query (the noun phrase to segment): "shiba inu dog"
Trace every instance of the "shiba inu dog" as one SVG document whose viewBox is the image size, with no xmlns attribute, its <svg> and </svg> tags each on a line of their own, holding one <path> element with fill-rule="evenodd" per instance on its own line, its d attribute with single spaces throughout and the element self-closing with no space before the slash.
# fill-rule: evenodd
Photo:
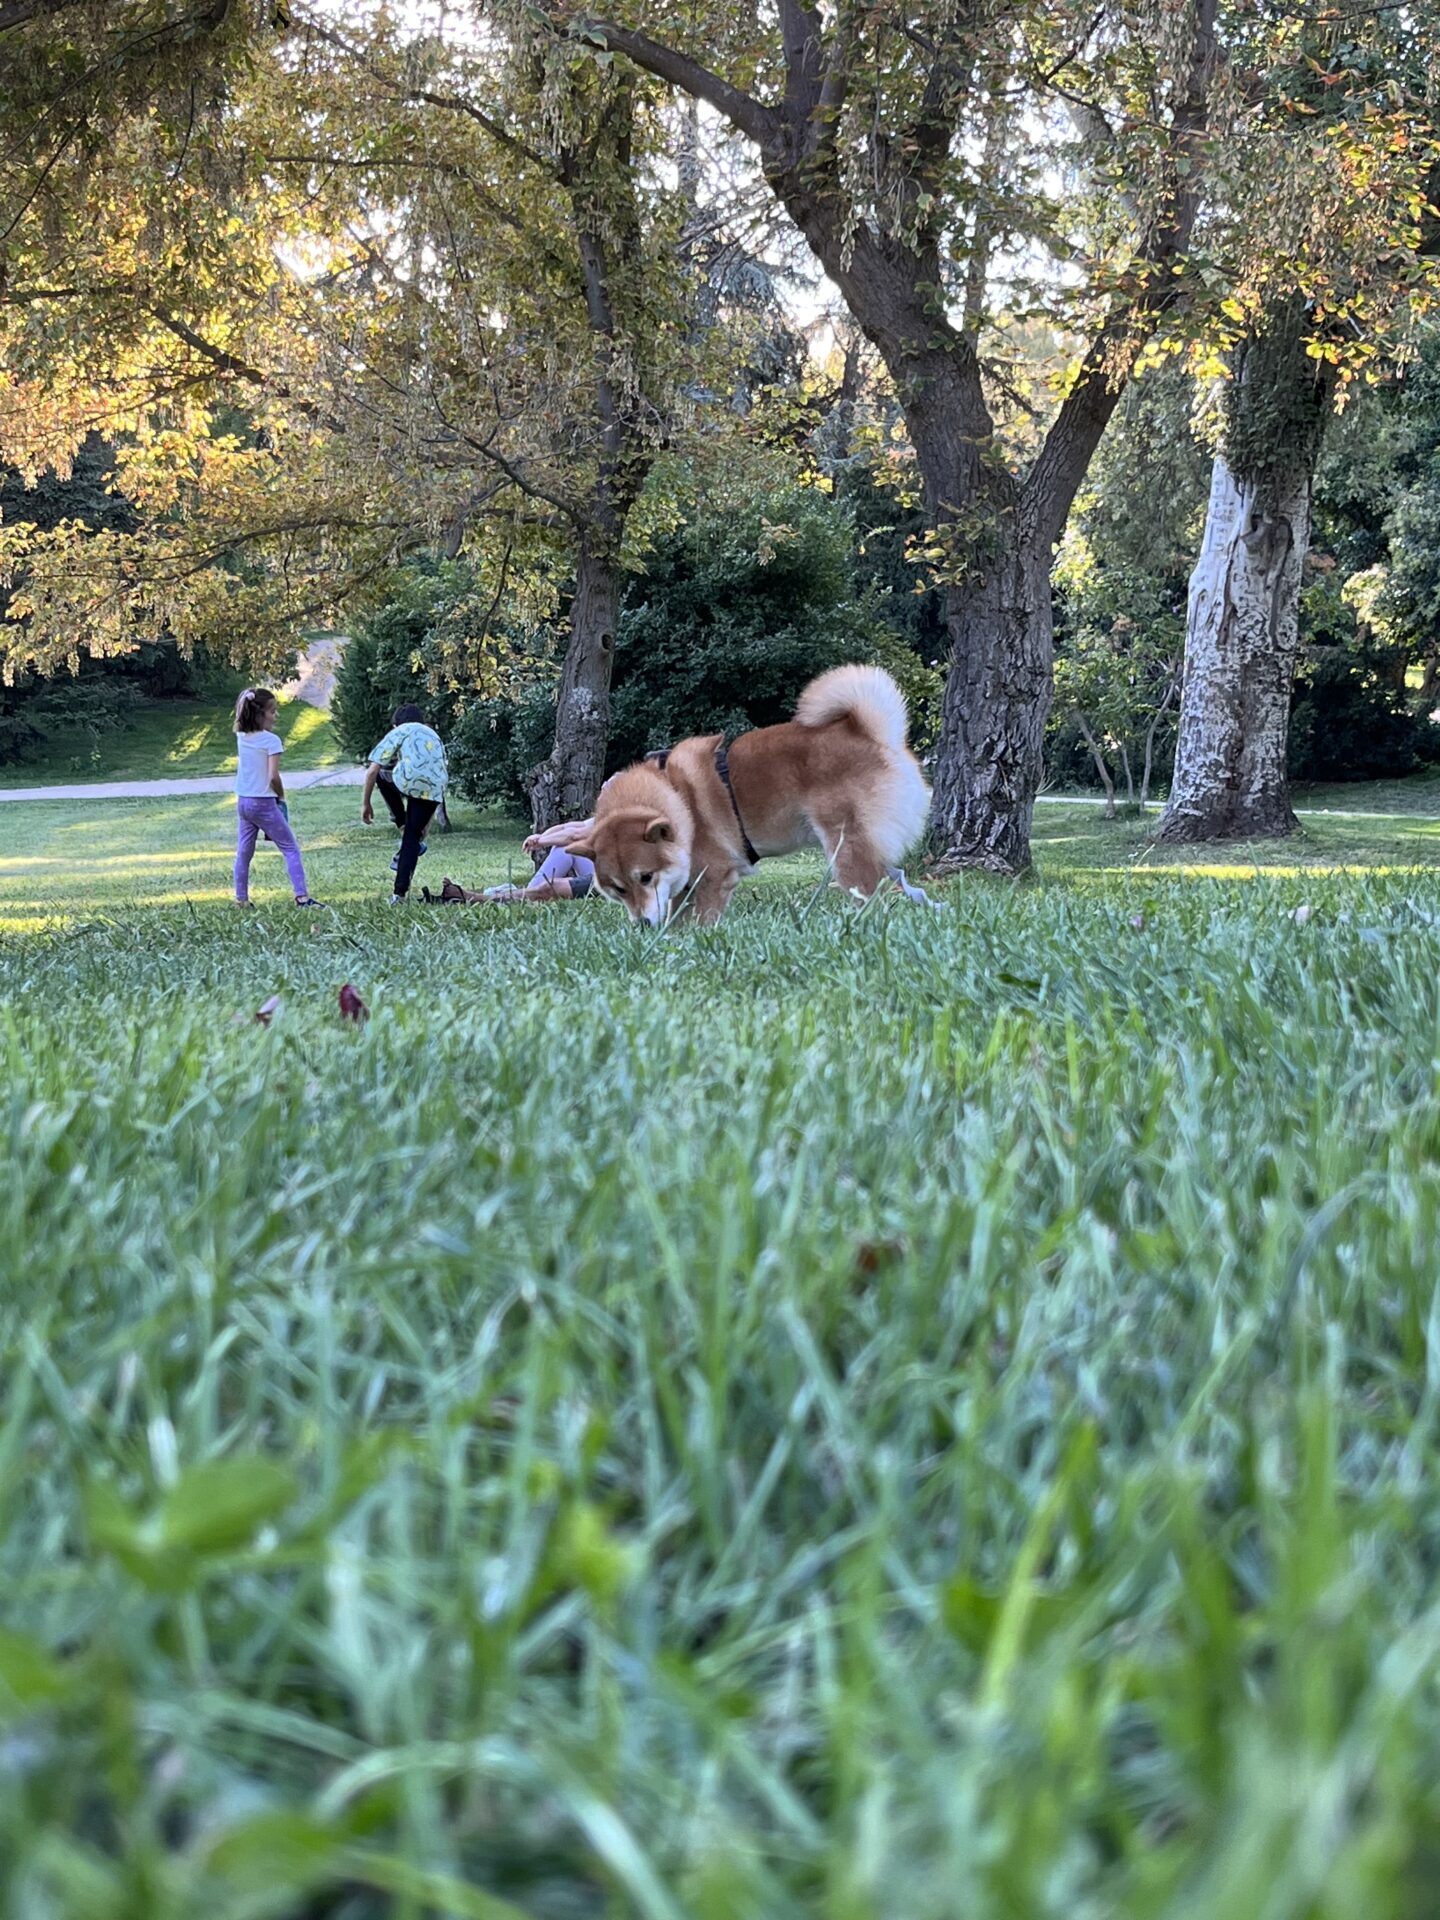
<svg viewBox="0 0 1440 1920">
<path fill-rule="evenodd" d="M 849 664 L 820 675 L 801 692 L 793 721 L 743 734 L 726 746 L 723 735 L 694 737 L 611 778 L 599 798 L 592 829 L 569 850 L 594 863 L 597 889 L 622 903 L 634 921 L 662 925 L 683 900 L 697 920 L 712 924 L 724 913 L 739 879 L 763 858 L 786 854 L 819 841 L 841 886 L 867 896 L 875 892 L 925 825 L 931 795 L 907 743 L 908 719 L 903 695 L 891 676 L 875 666 Z"/>
</svg>

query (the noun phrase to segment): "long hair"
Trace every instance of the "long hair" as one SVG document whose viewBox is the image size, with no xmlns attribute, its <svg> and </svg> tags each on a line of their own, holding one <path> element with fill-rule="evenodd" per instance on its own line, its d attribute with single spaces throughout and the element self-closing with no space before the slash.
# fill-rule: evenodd
<svg viewBox="0 0 1440 1920">
<path fill-rule="evenodd" d="M 238 698 L 235 710 L 235 730 L 240 733 L 250 733 L 262 730 L 262 716 L 275 697 L 270 690 L 262 687 L 243 689 Z"/>
</svg>

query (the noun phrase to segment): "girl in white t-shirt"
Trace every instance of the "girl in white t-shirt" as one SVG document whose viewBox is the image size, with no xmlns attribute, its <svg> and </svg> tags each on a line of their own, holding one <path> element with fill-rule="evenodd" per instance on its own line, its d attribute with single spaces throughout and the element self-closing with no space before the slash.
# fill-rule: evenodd
<svg viewBox="0 0 1440 1920">
<path fill-rule="evenodd" d="M 319 904 L 309 894 L 298 844 L 282 807 L 285 795 L 279 767 L 284 744 L 274 729 L 279 714 L 275 695 L 265 688 L 243 690 L 236 703 L 235 717 L 238 763 L 236 782 L 238 825 L 238 840 L 234 874 L 236 901 L 239 906 L 249 906 L 249 871 L 258 836 L 262 832 L 276 844 L 284 858 L 298 907 L 313 907 Z"/>
</svg>

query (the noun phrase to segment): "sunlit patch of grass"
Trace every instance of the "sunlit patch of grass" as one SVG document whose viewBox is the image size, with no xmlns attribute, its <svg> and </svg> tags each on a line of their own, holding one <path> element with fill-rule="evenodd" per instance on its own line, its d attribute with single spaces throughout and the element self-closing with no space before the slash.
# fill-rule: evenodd
<svg viewBox="0 0 1440 1920">
<path fill-rule="evenodd" d="M 94 781 L 129 781 L 232 775 L 236 766 L 232 711 L 225 700 L 166 699 L 143 702 L 121 730 L 97 737 L 55 738 L 42 758 L 20 765 L 0 767 L 0 787 L 64 785 Z M 291 772 L 341 765 L 343 760 L 329 717 L 303 702 L 282 701 L 278 729 L 286 742 L 285 765 Z"/>
<path fill-rule="evenodd" d="M 1155 859 L 1132 863 L 1124 869 L 1096 867 L 1089 871 L 1109 875 L 1121 870 L 1134 879 L 1143 879 L 1147 874 L 1161 872 L 1182 877 L 1230 880 L 1251 880 L 1259 878 L 1298 878 L 1337 874 L 1368 875 L 1415 874 L 1433 872 L 1433 865 L 1380 862 L 1368 863 L 1343 862 L 1290 865 L 1274 862 L 1262 864 L 1219 862 L 1199 860 Z"/>
<path fill-rule="evenodd" d="M 319 736 L 326 734 L 332 729 L 329 715 L 314 707 L 295 701 L 282 705 L 282 722 L 287 754 L 293 754 L 308 743 L 314 744 Z"/>
<path fill-rule="evenodd" d="M 177 734 L 173 744 L 165 754 L 166 765 L 178 772 L 195 772 L 195 767 L 185 764 L 205 755 L 207 771 L 216 760 L 215 744 L 220 734 L 215 720 L 207 719 L 199 721 Z M 233 767 L 235 758 L 232 752 L 230 759 Z"/>
</svg>

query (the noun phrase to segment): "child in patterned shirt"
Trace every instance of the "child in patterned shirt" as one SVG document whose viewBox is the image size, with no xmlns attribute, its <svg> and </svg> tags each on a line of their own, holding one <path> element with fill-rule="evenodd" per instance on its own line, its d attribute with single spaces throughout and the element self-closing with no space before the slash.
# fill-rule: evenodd
<svg viewBox="0 0 1440 1920">
<path fill-rule="evenodd" d="M 417 862 L 425 848 L 425 830 L 443 799 L 448 781 L 448 768 L 443 743 L 414 703 L 397 708 L 391 729 L 371 752 L 363 786 L 361 818 L 367 825 L 373 821 L 372 794 L 383 774 L 404 805 L 385 795 L 402 833 L 401 846 L 392 864 L 395 872 L 393 898 L 396 903 L 407 897 Z"/>
</svg>

